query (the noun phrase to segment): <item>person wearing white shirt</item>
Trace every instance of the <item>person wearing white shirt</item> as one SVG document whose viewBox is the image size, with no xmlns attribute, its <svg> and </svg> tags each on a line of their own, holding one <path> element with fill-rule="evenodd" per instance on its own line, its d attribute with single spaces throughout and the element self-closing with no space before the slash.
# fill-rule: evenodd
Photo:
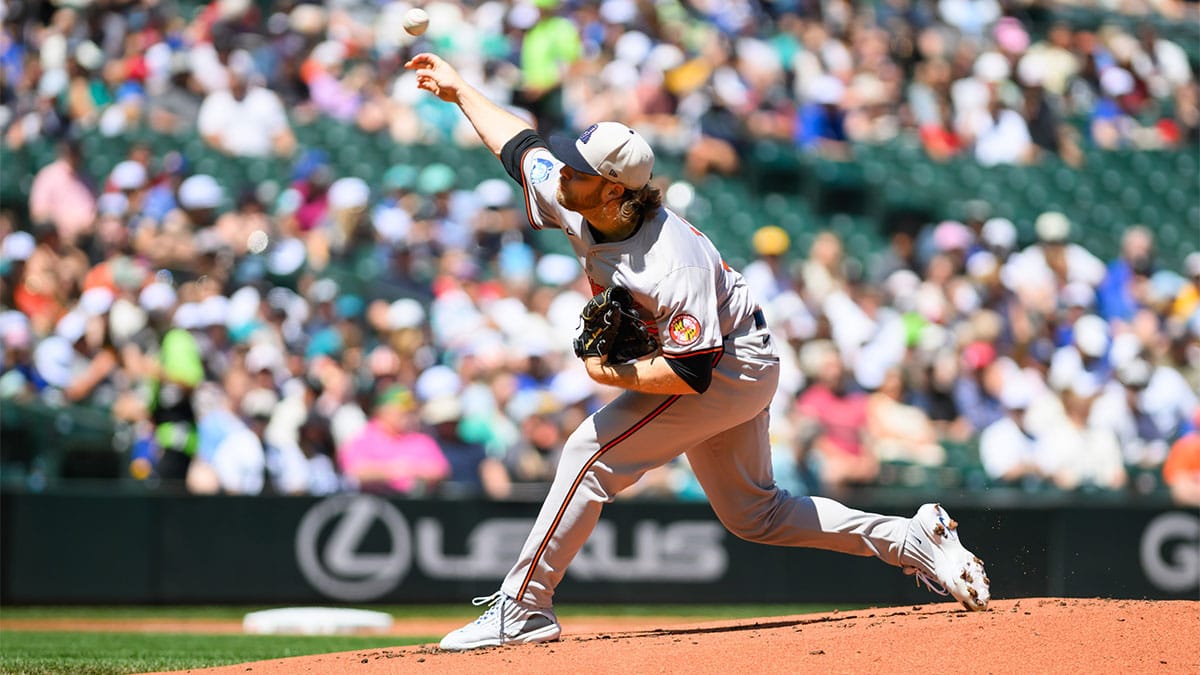
<svg viewBox="0 0 1200 675">
<path fill-rule="evenodd" d="M 1179 435 L 1181 430 L 1194 418 L 1197 410 L 1200 406 L 1200 399 L 1181 373 L 1174 368 L 1164 365 L 1158 365 L 1153 367 L 1151 376 L 1144 391 L 1139 395 L 1139 405 L 1152 420 L 1159 432 L 1172 439 Z"/>
<path fill-rule="evenodd" d="M 1089 419 L 1093 425 L 1112 430 L 1118 439 L 1125 463 L 1130 466 L 1157 467 L 1164 461 L 1171 441 L 1195 414 L 1199 404 L 1196 394 L 1177 370 L 1166 366 L 1154 366 L 1140 355 L 1123 363 L 1116 370 L 1117 382 L 1110 385 L 1096 402 Z"/>
<path fill-rule="evenodd" d="M 218 478 L 221 491 L 227 494 L 257 495 L 262 492 L 265 483 L 267 455 L 262 439 L 273 412 L 278 402 L 278 397 L 273 390 L 259 388 L 247 392 L 242 398 L 239 408 L 241 419 L 237 428 L 229 432 L 212 453 L 211 465 Z"/>
<path fill-rule="evenodd" d="M 229 433 L 213 453 L 211 464 L 217 476 L 220 489 L 224 494 L 256 495 L 261 493 L 264 486 L 265 454 L 261 440 L 251 429 L 243 424 L 233 431 Z"/>
<path fill-rule="evenodd" d="M 1063 395 L 1063 403 L 1066 416 L 1039 436 L 1036 442 L 1038 455 L 1042 460 L 1049 477 L 1058 488 L 1069 489 L 1091 486 L 1107 489 L 1123 488 L 1127 478 L 1117 437 L 1111 429 L 1088 424 L 1088 415 L 1099 389 L 1089 377 L 1081 376 Z"/>
<path fill-rule="evenodd" d="M 992 166 L 1002 164 L 1023 164 L 1029 161 L 1035 149 L 1027 122 L 1018 112 L 1002 106 L 999 101 L 994 99 L 990 107 L 989 114 L 975 138 L 975 158 L 982 166 Z"/>
<path fill-rule="evenodd" d="M 201 135 L 209 145 L 226 154 L 241 157 L 267 157 L 275 154 L 289 156 L 296 147 L 296 140 L 289 125 L 284 107 L 277 94 L 268 89 L 250 84 L 249 74 L 238 69 L 230 68 L 230 89 L 214 91 L 205 97 L 198 114 L 197 125 Z"/>
<path fill-rule="evenodd" d="M 752 245 L 757 257 L 743 268 L 743 276 L 755 295 L 761 302 L 769 303 L 782 293 L 791 289 L 791 278 L 783 257 L 790 247 L 790 238 L 786 231 L 776 225 L 768 225 L 757 230 L 752 239 Z"/>
<path fill-rule="evenodd" d="M 1036 439 L 1024 429 L 1024 418 L 1033 394 L 1021 375 L 1016 373 L 1008 373 L 1000 398 L 1009 414 L 984 428 L 979 439 L 980 460 L 987 475 L 993 480 L 1004 482 L 1019 482 L 1027 478 L 1038 479 L 1047 474 L 1048 466 L 1040 452 Z"/>
<path fill-rule="evenodd" d="M 1039 242 L 1028 247 L 1010 257 L 1001 270 L 1001 278 L 1006 287 L 1018 292 L 1035 290 L 1048 284 L 1057 289 L 1069 283 L 1082 283 L 1094 289 L 1102 282 L 1107 273 L 1107 268 L 1103 261 L 1079 245 L 1069 241 L 1072 225 L 1069 219 L 1061 212 L 1043 212 L 1034 223 Z"/>
</svg>

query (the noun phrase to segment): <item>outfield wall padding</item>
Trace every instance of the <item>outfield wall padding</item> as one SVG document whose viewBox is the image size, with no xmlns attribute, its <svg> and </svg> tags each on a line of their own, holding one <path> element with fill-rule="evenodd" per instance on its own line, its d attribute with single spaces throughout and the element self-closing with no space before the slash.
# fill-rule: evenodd
<svg viewBox="0 0 1200 675">
<path fill-rule="evenodd" d="M 453 602 L 493 592 L 514 559 L 537 511 L 538 504 L 390 499 L 371 495 L 342 495 L 329 498 L 7 493 L 0 494 L 0 603 L 207 604 L 214 603 L 289 604 Z M 598 529 L 568 571 L 556 597 L 563 601 L 612 603 L 779 603 L 830 602 L 894 604 L 929 601 L 930 596 L 898 571 L 876 560 L 812 550 L 777 548 L 740 541 L 721 528 L 707 504 L 622 501 L 606 506 Z M 1200 598 L 1200 514 L 1163 505 L 982 506 L 965 503 L 952 507 L 966 543 L 986 560 L 995 596 L 1004 598 L 1045 596 L 1192 599 Z M 917 504 L 850 503 L 856 508 L 907 515 Z"/>
</svg>

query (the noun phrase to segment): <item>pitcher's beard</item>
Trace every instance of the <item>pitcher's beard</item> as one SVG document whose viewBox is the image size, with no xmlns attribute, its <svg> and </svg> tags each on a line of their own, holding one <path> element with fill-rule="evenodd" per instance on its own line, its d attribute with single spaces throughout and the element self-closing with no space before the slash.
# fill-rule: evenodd
<svg viewBox="0 0 1200 675">
<path fill-rule="evenodd" d="M 572 199 L 566 193 L 560 185 L 556 192 L 556 201 L 565 208 L 577 212 L 595 208 L 601 206 L 603 202 L 601 193 L 602 186 L 598 187 L 593 193 Z"/>
</svg>

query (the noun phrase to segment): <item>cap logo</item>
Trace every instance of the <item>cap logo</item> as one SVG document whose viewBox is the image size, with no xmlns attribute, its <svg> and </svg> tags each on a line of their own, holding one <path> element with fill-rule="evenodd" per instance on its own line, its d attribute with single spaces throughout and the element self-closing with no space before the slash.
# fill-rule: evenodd
<svg viewBox="0 0 1200 675">
<path fill-rule="evenodd" d="M 618 173 L 614 170 L 610 168 L 608 172 L 610 176 L 614 177 L 618 177 Z"/>
<path fill-rule="evenodd" d="M 598 128 L 598 124 L 593 124 L 580 135 L 579 141 L 585 144 L 587 144 L 593 134 Z"/>
</svg>

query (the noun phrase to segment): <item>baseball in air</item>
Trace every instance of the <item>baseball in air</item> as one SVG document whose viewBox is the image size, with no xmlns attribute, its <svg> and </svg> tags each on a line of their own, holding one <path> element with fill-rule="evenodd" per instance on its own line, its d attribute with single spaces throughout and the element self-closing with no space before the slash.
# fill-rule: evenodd
<svg viewBox="0 0 1200 675">
<path fill-rule="evenodd" d="M 411 8 L 405 14 L 403 18 L 403 24 L 404 28 L 410 35 L 417 36 L 423 35 L 428 27 L 429 17 L 426 11 L 420 8 Z"/>
</svg>

